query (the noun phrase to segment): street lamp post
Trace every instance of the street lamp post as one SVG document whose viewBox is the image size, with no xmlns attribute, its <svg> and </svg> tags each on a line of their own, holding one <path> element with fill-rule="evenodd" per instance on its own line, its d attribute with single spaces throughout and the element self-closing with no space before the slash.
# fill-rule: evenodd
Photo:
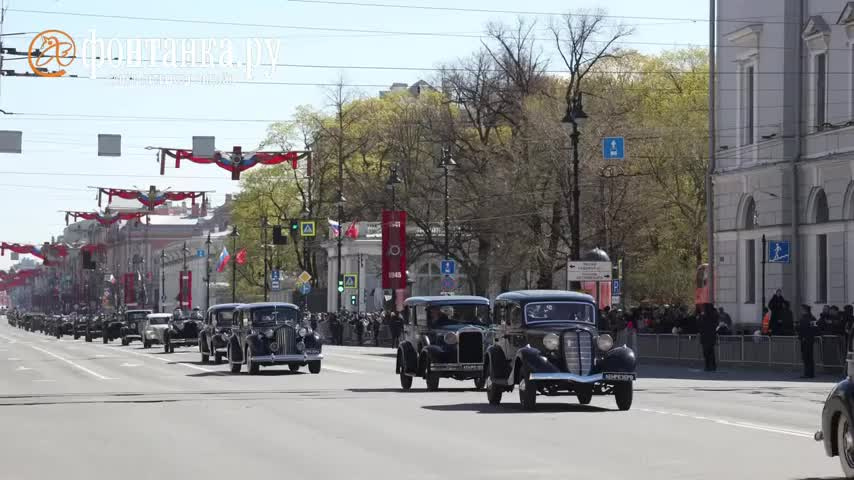
<svg viewBox="0 0 854 480">
<path fill-rule="evenodd" d="M 160 261 L 161 286 L 160 293 L 160 309 L 161 313 L 165 311 L 165 256 L 165 250 L 161 250 Z"/>
<path fill-rule="evenodd" d="M 268 245 L 267 235 L 268 219 L 265 214 L 261 219 L 263 254 L 264 273 L 263 286 L 263 297 L 265 302 L 269 301 L 268 300 Z"/>
<path fill-rule="evenodd" d="M 343 214 L 343 207 L 346 200 L 341 190 L 339 190 L 336 203 L 337 205 L 337 220 L 338 224 L 336 264 L 337 266 L 337 283 L 339 287 L 343 285 L 342 264 L 342 256 L 343 230 L 342 220 Z M 342 308 L 342 298 L 343 292 L 341 288 L 337 288 L 337 292 L 336 311 L 340 313 Z"/>
<path fill-rule="evenodd" d="M 210 307 L 210 293 L 211 273 L 210 264 L 211 246 L 212 242 L 211 237 L 211 233 L 209 232 L 205 243 L 207 252 L 206 253 L 206 274 L 205 278 L 206 286 L 206 306 L 205 313 Z"/>
<path fill-rule="evenodd" d="M 232 303 L 236 303 L 236 260 L 232 260 Z M 236 253 L 236 242 L 239 235 L 238 229 L 235 224 L 230 235 L 232 238 L 232 251 Z"/>
<path fill-rule="evenodd" d="M 188 292 L 186 290 L 189 286 L 187 281 L 188 277 L 188 262 L 187 255 L 189 250 L 186 240 L 183 244 L 182 255 L 182 272 L 179 278 L 180 281 L 179 290 L 181 294 L 181 306 L 184 307 L 184 303 L 188 297 Z M 192 306 L 187 303 L 186 308 L 189 310 Z"/>
<path fill-rule="evenodd" d="M 403 183 L 402 179 L 398 176 L 398 169 L 397 165 L 393 165 L 386 183 L 386 188 L 391 191 L 391 221 L 396 222 L 397 203 L 396 202 L 396 186 Z M 397 300 L 397 291 L 393 291 L 392 303 L 396 306 Z"/>
<path fill-rule="evenodd" d="M 449 148 L 443 148 L 441 158 L 438 167 L 442 169 L 444 180 L 444 217 L 443 221 L 444 233 L 444 246 L 443 251 L 444 259 L 448 260 L 450 255 L 449 236 L 449 202 L 450 198 L 449 191 L 449 169 L 456 167 L 457 164 L 451 155 Z"/>
<path fill-rule="evenodd" d="M 304 271 L 309 271 L 310 267 L 311 259 L 309 251 L 309 237 L 305 236 L 302 236 L 303 242 L 303 261 Z M 301 215 L 304 220 L 309 220 L 311 217 L 311 212 L 307 205 L 303 205 Z M 303 298 L 303 308 L 304 312 L 308 312 L 308 295 L 304 293 Z"/>
<path fill-rule="evenodd" d="M 580 260 L 581 255 L 580 214 L 579 160 L 579 145 L 580 129 L 589 116 L 583 111 L 582 100 L 582 94 L 579 92 L 568 107 L 562 122 L 570 131 L 571 146 L 573 154 L 572 163 L 572 199 L 573 203 L 572 207 L 572 237 L 571 255 L 573 260 Z M 573 282 L 573 289 L 578 289 L 577 282 Z"/>
</svg>

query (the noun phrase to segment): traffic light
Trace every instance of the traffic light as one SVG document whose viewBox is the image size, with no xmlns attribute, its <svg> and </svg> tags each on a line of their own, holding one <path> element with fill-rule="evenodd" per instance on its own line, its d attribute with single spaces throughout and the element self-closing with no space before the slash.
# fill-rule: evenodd
<svg viewBox="0 0 854 480">
<path fill-rule="evenodd" d="M 290 226 L 291 234 L 294 235 L 298 235 L 300 232 L 300 224 L 299 220 L 291 220 L 290 222 Z"/>
<path fill-rule="evenodd" d="M 280 224 L 273 227 L 273 245 L 287 245 L 288 241 L 288 237 L 283 234 L 283 228 Z"/>
<path fill-rule="evenodd" d="M 351 295 L 350 298 L 350 304 L 355 306 L 357 302 L 357 296 L 355 295 Z"/>
<path fill-rule="evenodd" d="M 339 279 L 338 281 L 338 285 L 337 289 L 339 293 L 343 293 L 344 291 L 344 283 L 343 279 Z"/>
</svg>

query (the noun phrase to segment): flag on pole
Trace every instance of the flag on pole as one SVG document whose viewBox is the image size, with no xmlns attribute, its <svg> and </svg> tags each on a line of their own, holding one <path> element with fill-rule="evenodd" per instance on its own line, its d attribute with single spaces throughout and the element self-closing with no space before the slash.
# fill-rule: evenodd
<svg viewBox="0 0 854 480">
<path fill-rule="evenodd" d="M 333 236 L 337 238 L 340 234 L 340 224 L 336 221 L 329 219 L 328 218 L 328 223 L 332 232 Z"/>
<path fill-rule="evenodd" d="M 358 221 L 353 221 L 348 228 L 345 233 L 345 236 L 355 240 L 356 239 L 358 238 Z"/>
<path fill-rule="evenodd" d="M 227 265 L 230 259 L 230 255 L 226 247 L 224 246 L 222 251 L 219 257 L 216 267 L 217 272 L 223 272 Z"/>
<path fill-rule="evenodd" d="M 237 264 L 242 265 L 246 263 L 247 255 L 247 253 L 245 249 L 241 249 L 235 256 L 235 260 Z"/>
</svg>

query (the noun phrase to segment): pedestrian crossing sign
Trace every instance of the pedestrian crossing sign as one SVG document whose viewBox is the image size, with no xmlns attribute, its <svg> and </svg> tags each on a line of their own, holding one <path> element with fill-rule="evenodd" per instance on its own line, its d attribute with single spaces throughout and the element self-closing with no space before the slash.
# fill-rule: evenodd
<svg viewBox="0 0 854 480">
<path fill-rule="evenodd" d="M 300 221 L 300 231 L 302 237 L 316 237 L 316 225 L 315 221 Z"/>
<path fill-rule="evenodd" d="M 354 289 L 358 288 L 358 274 L 344 274 L 344 287 L 350 289 Z"/>
</svg>

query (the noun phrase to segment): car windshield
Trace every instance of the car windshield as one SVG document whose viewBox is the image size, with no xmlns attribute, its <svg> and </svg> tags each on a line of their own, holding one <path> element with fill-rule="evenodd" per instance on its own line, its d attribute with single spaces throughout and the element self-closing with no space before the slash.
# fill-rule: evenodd
<svg viewBox="0 0 854 480">
<path fill-rule="evenodd" d="M 430 326 L 438 327 L 455 324 L 468 324 L 487 325 L 489 322 L 489 307 L 486 305 L 470 304 L 434 305 L 427 306 L 427 315 Z"/>
<path fill-rule="evenodd" d="M 130 312 L 126 314 L 126 316 L 127 320 L 132 321 L 138 321 L 142 320 L 146 318 L 148 314 L 148 312 Z"/>
<path fill-rule="evenodd" d="M 525 311 L 526 323 L 530 324 L 532 323 L 552 321 L 572 321 L 590 323 L 594 323 L 595 317 L 595 312 L 592 304 L 580 302 L 539 302 L 537 303 L 530 303 L 525 306 Z"/>
<path fill-rule="evenodd" d="M 215 313 L 216 325 L 220 327 L 226 327 L 234 325 L 234 310 L 222 310 Z"/>
<path fill-rule="evenodd" d="M 149 324 L 154 325 L 164 325 L 168 323 L 171 318 L 169 317 L 149 317 Z"/>
<path fill-rule="evenodd" d="M 279 325 L 288 322 L 296 322 L 298 317 L 298 310 L 287 307 L 266 307 L 251 310 L 251 321 L 253 326 L 260 326 Z"/>
</svg>

